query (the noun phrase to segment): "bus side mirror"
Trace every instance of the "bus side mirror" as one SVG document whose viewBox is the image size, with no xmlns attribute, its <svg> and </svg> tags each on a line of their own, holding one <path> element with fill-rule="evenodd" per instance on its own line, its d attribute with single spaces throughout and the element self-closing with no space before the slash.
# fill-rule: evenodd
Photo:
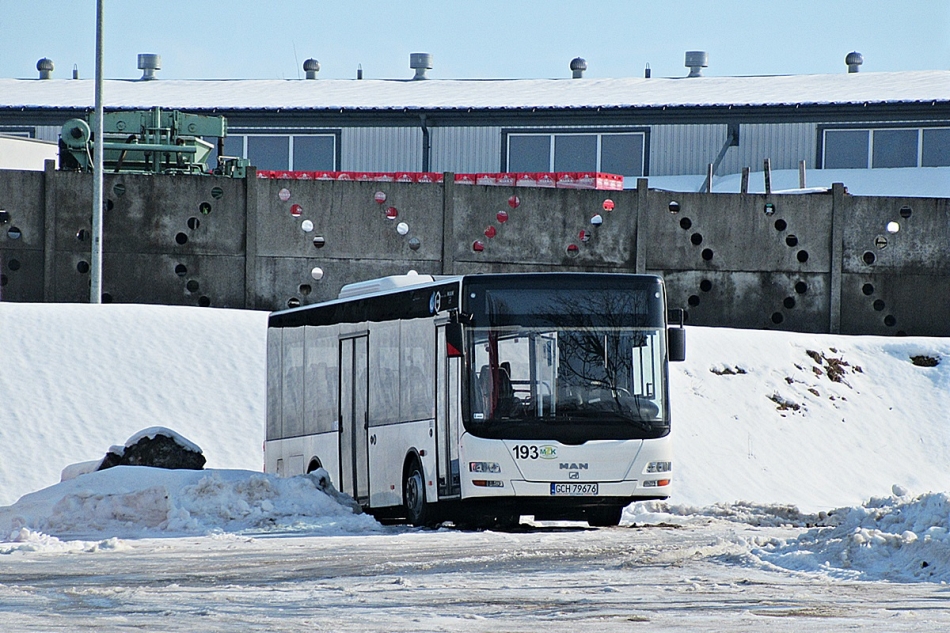
<svg viewBox="0 0 950 633">
<path fill-rule="evenodd" d="M 674 328 L 667 328 L 668 348 L 669 362 L 680 362 L 686 360 L 686 330 L 682 327 L 676 327 Z"/>
<path fill-rule="evenodd" d="M 462 323 L 455 321 L 451 321 L 445 325 L 446 349 L 446 355 L 450 358 L 457 358 L 464 357 L 464 349 Z"/>
</svg>

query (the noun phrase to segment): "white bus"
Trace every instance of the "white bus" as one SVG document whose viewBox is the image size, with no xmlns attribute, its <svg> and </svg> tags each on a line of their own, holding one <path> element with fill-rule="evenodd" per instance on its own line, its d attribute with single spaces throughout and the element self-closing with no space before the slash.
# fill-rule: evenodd
<svg viewBox="0 0 950 633">
<path fill-rule="evenodd" d="M 593 526 L 617 525 L 624 507 L 633 501 L 668 498 L 672 480 L 668 361 L 685 359 L 685 330 L 668 326 L 664 283 L 657 276 L 593 273 L 486 274 L 440 277 L 412 274 L 345 285 L 338 300 L 272 313 L 268 327 L 268 399 L 264 470 L 291 477 L 324 467 L 338 489 L 349 494 L 374 515 L 427 526 L 443 520 L 478 526 L 514 525 L 522 514 L 540 519 L 586 520 Z"/>
</svg>

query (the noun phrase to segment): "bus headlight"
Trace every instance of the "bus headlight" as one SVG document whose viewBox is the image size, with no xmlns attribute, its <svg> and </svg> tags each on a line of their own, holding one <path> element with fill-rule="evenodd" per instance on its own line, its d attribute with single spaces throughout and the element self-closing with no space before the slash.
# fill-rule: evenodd
<svg viewBox="0 0 950 633">
<path fill-rule="evenodd" d="M 502 472 L 499 464 L 494 462 L 469 462 L 469 468 L 470 472 L 479 473 L 500 473 Z"/>
<path fill-rule="evenodd" d="M 649 463 L 645 472 L 648 473 L 656 473 L 671 472 L 671 462 L 667 461 L 658 461 L 656 462 L 651 462 Z"/>
</svg>

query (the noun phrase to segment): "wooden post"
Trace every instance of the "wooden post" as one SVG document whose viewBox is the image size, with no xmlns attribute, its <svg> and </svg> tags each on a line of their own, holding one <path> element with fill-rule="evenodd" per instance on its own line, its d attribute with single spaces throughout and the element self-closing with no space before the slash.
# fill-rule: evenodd
<svg viewBox="0 0 950 633">
<path fill-rule="evenodd" d="M 750 173 L 750 167 L 743 167 L 741 176 L 740 193 L 743 194 L 748 194 L 748 189 Z"/>
<path fill-rule="evenodd" d="M 805 160 L 799 160 L 799 189 L 806 189 L 806 165 Z"/>
<path fill-rule="evenodd" d="M 771 194 L 771 174 L 770 159 L 766 158 L 764 161 L 764 172 L 765 194 L 767 195 Z"/>
</svg>

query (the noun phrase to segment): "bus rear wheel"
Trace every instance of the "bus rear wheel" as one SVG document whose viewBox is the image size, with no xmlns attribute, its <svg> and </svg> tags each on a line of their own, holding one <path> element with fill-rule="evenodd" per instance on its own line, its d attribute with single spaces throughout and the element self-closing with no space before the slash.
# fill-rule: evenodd
<svg viewBox="0 0 950 633">
<path fill-rule="evenodd" d="M 604 507 L 591 508 L 586 511 L 587 522 L 592 527 L 609 527 L 619 525 L 622 516 L 623 506 L 608 506 Z"/>
<path fill-rule="evenodd" d="M 426 500 L 424 479 L 421 466 L 415 460 L 407 470 L 404 483 L 404 506 L 408 522 L 415 526 L 424 526 L 432 523 L 433 512 Z"/>
</svg>

